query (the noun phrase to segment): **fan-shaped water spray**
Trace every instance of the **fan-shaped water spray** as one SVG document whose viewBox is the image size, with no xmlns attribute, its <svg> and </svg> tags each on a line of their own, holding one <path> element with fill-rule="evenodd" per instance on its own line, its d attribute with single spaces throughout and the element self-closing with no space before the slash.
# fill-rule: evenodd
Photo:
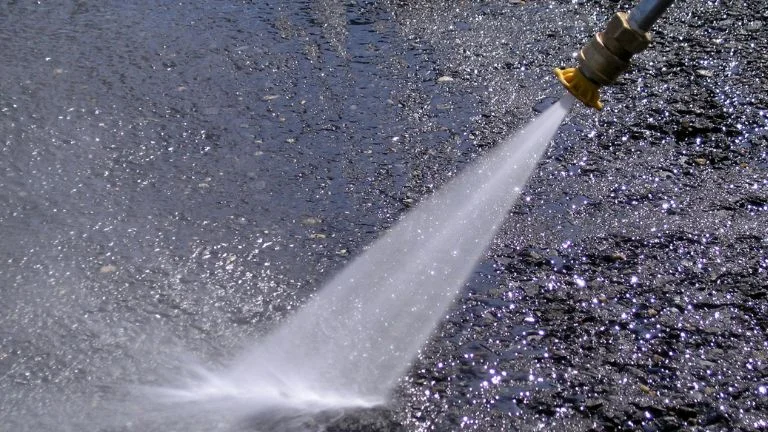
<svg viewBox="0 0 768 432">
<path fill-rule="evenodd" d="M 574 100 L 568 94 L 520 131 L 506 140 L 416 207 L 329 282 L 298 312 L 236 359 L 228 369 L 214 372 L 198 369 L 193 378 L 176 388 L 155 389 L 166 401 L 216 403 L 223 401 L 255 411 L 280 407 L 314 410 L 356 406 L 370 406 L 383 403 L 440 321 L 478 262 L 514 203 Z"/>
</svg>

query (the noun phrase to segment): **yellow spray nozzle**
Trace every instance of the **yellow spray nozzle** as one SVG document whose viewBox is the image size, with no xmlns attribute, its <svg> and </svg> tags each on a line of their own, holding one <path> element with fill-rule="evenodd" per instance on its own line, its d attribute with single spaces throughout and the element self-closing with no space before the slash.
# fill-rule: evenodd
<svg viewBox="0 0 768 432">
<path fill-rule="evenodd" d="M 604 107 L 600 100 L 599 89 L 599 85 L 585 77 L 583 73 L 577 68 L 570 68 L 564 69 L 556 68 L 554 72 L 558 79 L 569 92 L 586 105 L 600 110 Z"/>
<path fill-rule="evenodd" d="M 600 110 L 604 105 L 600 102 L 599 87 L 614 83 L 620 75 L 629 68 L 631 57 L 647 48 L 652 40 L 648 31 L 650 27 L 674 0 L 642 0 L 629 14 L 620 11 L 613 15 L 607 24 L 604 31 L 596 34 L 583 46 L 578 55 L 579 67 L 564 69 L 555 69 L 556 76 L 569 92 L 586 105 Z"/>
</svg>

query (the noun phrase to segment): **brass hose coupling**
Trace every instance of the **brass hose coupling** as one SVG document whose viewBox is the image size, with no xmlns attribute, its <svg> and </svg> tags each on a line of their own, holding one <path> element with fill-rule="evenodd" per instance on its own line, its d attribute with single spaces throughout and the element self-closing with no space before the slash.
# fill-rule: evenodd
<svg viewBox="0 0 768 432">
<path fill-rule="evenodd" d="M 604 31 L 598 33 L 580 50 L 578 58 L 580 68 L 585 77 L 602 86 L 615 82 L 618 77 L 629 68 L 631 56 L 648 48 L 652 38 L 649 33 L 636 30 L 631 27 L 628 20 L 628 14 L 623 12 L 617 12 L 609 21 Z"/>
</svg>

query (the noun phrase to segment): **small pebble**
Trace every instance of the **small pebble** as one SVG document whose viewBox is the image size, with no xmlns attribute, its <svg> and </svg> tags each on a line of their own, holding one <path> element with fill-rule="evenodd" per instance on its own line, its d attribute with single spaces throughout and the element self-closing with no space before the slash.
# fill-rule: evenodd
<svg viewBox="0 0 768 432">
<path fill-rule="evenodd" d="M 452 77 L 448 76 L 442 76 L 437 79 L 437 80 L 438 83 L 451 82 L 455 80 Z"/>
<path fill-rule="evenodd" d="M 595 410 L 600 408 L 604 405 L 604 401 L 599 399 L 588 399 L 585 403 L 585 407 L 590 410 Z"/>
<path fill-rule="evenodd" d="M 746 26 L 746 30 L 754 32 L 758 31 L 763 27 L 763 23 L 760 21 L 753 21 Z"/>
<path fill-rule="evenodd" d="M 523 287 L 523 290 L 528 296 L 533 297 L 537 296 L 540 292 L 540 290 L 538 286 L 532 283 Z"/>
<path fill-rule="evenodd" d="M 116 271 L 117 269 L 118 268 L 114 265 L 112 264 L 108 264 L 103 266 L 99 269 L 99 272 L 104 274 L 108 273 L 112 273 Z"/>
<path fill-rule="evenodd" d="M 614 252 L 609 255 L 608 256 L 608 260 L 612 262 L 624 261 L 628 258 L 623 254 L 619 252 Z"/>
<path fill-rule="evenodd" d="M 543 258 L 542 255 L 541 255 L 534 251 L 530 250 L 523 252 L 523 256 L 527 257 L 533 260 L 540 260 Z"/>
<path fill-rule="evenodd" d="M 302 225 L 312 226 L 313 225 L 317 225 L 323 222 L 322 221 L 321 219 L 316 217 L 305 217 L 301 222 Z"/>
</svg>

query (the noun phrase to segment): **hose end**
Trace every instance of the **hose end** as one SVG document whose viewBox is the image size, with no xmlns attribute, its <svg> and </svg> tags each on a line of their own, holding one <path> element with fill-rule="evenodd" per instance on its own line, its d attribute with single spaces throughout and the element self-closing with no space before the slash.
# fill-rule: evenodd
<svg viewBox="0 0 768 432">
<path fill-rule="evenodd" d="M 600 110 L 603 106 L 599 99 L 599 87 L 612 84 L 629 68 L 631 57 L 647 48 L 651 41 L 650 33 L 633 28 L 626 13 L 618 12 L 612 16 L 608 22 L 604 31 L 596 34 L 583 46 L 578 55 L 579 67 L 564 70 L 556 69 L 555 73 L 560 81 L 572 94 L 586 105 Z"/>
<path fill-rule="evenodd" d="M 577 68 L 571 68 L 563 69 L 557 68 L 553 70 L 558 79 L 568 91 L 587 106 L 600 110 L 604 107 L 600 100 L 599 89 L 599 85 L 585 77 L 583 73 Z"/>
</svg>

